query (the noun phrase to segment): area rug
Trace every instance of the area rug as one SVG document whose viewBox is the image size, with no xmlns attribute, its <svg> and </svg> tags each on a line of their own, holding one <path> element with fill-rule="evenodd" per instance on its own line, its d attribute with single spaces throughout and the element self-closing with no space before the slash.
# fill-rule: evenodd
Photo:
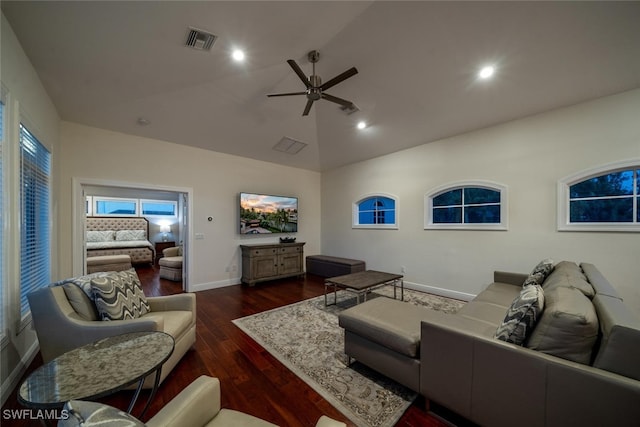
<svg viewBox="0 0 640 427">
<path fill-rule="evenodd" d="M 343 351 L 344 330 L 338 326 L 338 313 L 356 303 L 354 295 L 347 292 L 338 292 L 338 304 L 325 307 L 323 296 L 234 320 L 235 324 L 309 385 L 358 426 L 369 427 L 392 427 L 416 397 L 416 393 L 357 362 L 346 366 L 347 357 Z M 436 310 L 453 313 L 463 306 L 465 302 L 405 289 L 404 298 L 408 303 L 425 306 Z M 386 287 L 378 290 L 367 298 L 393 296 L 393 287 Z M 334 299 L 331 293 L 330 302 Z"/>
</svg>

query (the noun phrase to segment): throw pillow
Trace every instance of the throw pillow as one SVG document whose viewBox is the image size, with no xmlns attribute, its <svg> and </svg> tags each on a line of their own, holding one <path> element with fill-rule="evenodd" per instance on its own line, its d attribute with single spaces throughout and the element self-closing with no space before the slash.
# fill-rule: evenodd
<svg viewBox="0 0 640 427">
<path fill-rule="evenodd" d="M 554 269 L 554 263 L 552 259 L 545 259 L 536 265 L 528 277 L 523 284 L 523 288 L 530 285 L 541 285 L 548 276 Z"/>
<path fill-rule="evenodd" d="M 146 230 L 119 230 L 115 232 L 115 241 L 135 241 L 146 240 Z"/>
<path fill-rule="evenodd" d="M 517 298 L 516 297 L 509 308 L 503 321 L 496 331 L 495 338 L 518 345 L 522 345 L 531 333 L 544 307 L 544 294 L 542 289 L 538 284 L 524 287 Z"/>
<path fill-rule="evenodd" d="M 85 401 L 73 400 L 66 403 L 63 408 L 69 416 L 59 420 L 58 427 L 76 427 L 105 426 L 142 427 L 145 425 L 129 414 L 121 410 L 101 403 Z"/>
<path fill-rule="evenodd" d="M 86 236 L 87 242 L 105 242 L 114 240 L 114 230 L 106 230 L 102 231 L 92 230 L 93 231 L 88 231 Z"/>
<path fill-rule="evenodd" d="M 71 282 L 69 282 L 62 285 L 63 288 L 68 301 L 78 315 L 84 320 L 95 321 L 99 319 L 98 313 L 94 303 L 79 286 Z"/>
<path fill-rule="evenodd" d="M 132 319 L 137 318 L 151 311 L 148 303 L 142 289 L 139 279 L 134 268 L 129 270 L 116 272 L 110 272 L 106 275 L 102 277 L 96 277 L 91 280 L 91 286 L 97 310 L 102 320 L 115 320 Z"/>
</svg>

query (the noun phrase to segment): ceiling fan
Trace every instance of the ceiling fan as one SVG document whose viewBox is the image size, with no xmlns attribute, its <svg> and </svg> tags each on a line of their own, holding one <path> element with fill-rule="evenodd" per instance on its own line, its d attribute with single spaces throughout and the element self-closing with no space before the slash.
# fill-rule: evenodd
<svg viewBox="0 0 640 427">
<path fill-rule="evenodd" d="M 358 73 L 357 69 L 353 67 L 324 83 L 322 83 L 321 78 L 315 74 L 315 63 L 318 62 L 320 56 L 318 50 L 314 50 L 309 52 L 307 56 L 309 60 L 313 65 L 313 74 L 308 78 L 294 60 L 290 59 L 286 61 L 306 86 L 306 90 L 301 92 L 270 94 L 266 95 L 269 97 L 285 96 L 302 95 L 306 95 L 307 99 L 307 103 L 302 115 L 307 116 L 315 100 L 324 99 L 341 105 L 346 109 L 350 109 L 355 108 L 354 104 L 350 101 L 325 93 L 324 91 L 336 85 Z"/>
</svg>

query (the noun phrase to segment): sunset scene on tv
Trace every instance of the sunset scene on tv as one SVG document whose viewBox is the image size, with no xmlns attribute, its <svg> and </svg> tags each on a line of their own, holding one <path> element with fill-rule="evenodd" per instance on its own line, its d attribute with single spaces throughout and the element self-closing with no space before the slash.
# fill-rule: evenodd
<svg viewBox="0 0 640 427">
<path fill-rule="evenodd" d="M 257 234 L 280 233 L 297 232 L 298 213 L 297 204 L 297 198 L 293 197 L 289 197 L 246 193 L 240 193 L 240 230 L 241 234 Z"/>
</svg>

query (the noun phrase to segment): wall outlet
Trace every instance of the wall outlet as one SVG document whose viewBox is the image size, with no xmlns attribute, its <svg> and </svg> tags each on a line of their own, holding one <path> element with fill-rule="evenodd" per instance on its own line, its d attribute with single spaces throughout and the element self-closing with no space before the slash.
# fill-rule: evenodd
<svg viewBox="0 0 640 427">
<path fill-rule="evenodd" d="M 195 233 L 195 239 L 197 240 L 201 240 L 205 238 L 204 234 L 202 233 Z"/>
</svg>

